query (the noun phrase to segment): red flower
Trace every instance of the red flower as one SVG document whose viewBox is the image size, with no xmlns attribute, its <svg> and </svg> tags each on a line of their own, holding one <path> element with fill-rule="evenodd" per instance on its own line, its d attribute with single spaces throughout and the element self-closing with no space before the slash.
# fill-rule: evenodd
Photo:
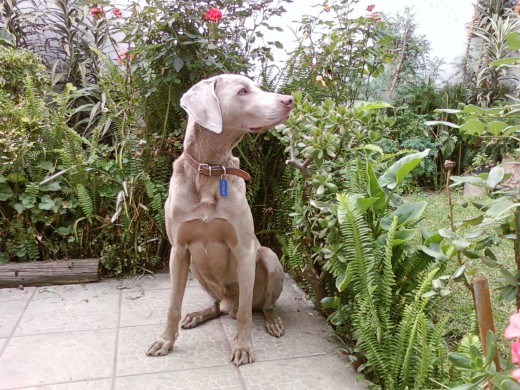
<svg viewBox="0 0 520 390">
<path fill-rule="evenodd" d="M 211 8 L 205 12 L 202 17 L 205 20 L 213 22 L 218 22 L 222 17 L 222 13 L 219 9 L 215 8 Z"/>
<path fill-rule="evenodd" d="M 122 17 L 122 11 L 118 8 L 113 8 L 111 11 L 113 15 L 117 18 Z"/>
<path fill-rule="evenodd" d="M 366 9 L 368 12 L 372 12 L 375 7 L 375 6 L 373 3 L 372 5 L 368 5 Z"/>
<path fill-rule="evenodd" d="M 100 7 L 95 6 L 97 7 L 92 7 L 89 12 L 91 16 L 97 19 L 98 18 L 100 18 L 104 15 L 105 11 Z"/>
</svg>

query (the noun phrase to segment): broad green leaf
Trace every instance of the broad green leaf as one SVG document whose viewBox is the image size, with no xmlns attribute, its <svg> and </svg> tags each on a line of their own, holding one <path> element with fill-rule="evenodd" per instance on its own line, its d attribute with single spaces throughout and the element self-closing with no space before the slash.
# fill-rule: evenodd
<svg viewBox="0 0 520 390">
<path fill-rule="evenodd" d="M 12 46 L 14 47 L 15 45 L 16 40 L 15 35 L 10 32 L 4 28 L 0 28 L 0 44 Z"/>
<path fill-rule="evenodd" d="M 457 237 L 456 233 L 455 233 L 451 230 L 450 229 L 442 228 L 443 229 L 439 229 L 439 233 L 442 237 L 446 238 L 453 239 Z"/>
<path fill-rule="evenodd" d="M 485 113 L 485 111 L 483 108 L 473 105 L 468 105 L 463 108 L 462 112 L 466 114 Z"/>
<path fill-rule="evenodd" d="M 446 259 L 446 255 L 444 254 L 438 245 L 431 245 L 428 247 L 422 245 L 418 247 L 421 250 L 426 254 L 431 257 L 435 258 L 437 260 L 441 261 Z"/>
<path fill-rule="evenodd" d="M 364 110 L 371 110 L 388 108 L 392 108 L 392 105 L 386 102 L 382 101 L 376 101 L 372 102 L 359 102 L 355 104 L 355 107 L 358 107 Z"/>
<path fill-rule="evenodd" d="M 506 378 L 501 381 L 499 385 L 501 390 L 520 390 L 520 383 L 517 381 L 511 378 Z"/>
<path fill-rule="evenodd" d="M 480 121 L 476 119 L 468 119 L 460 128 L 461 132 L 465 133 L 469 135 L 479 135 L 483 133 L 485 129 L 485 124 Z"/>
<path fill-rule="evenodd" d="M 503 287 L 499 297 L 499 301 L 502 302 L 509 302 L 514 300 L 517 294 L 517 287 L 509 284 Z"/>
<path fill-rule="evenodd" d="M 489 173 L 485 183 L 487 187 L 492 188 L 496 187 L 496 185 L 500 183 L 504 177 L 505 171 L 503 166 L 496 166 L 491 169 Z"/>
<path fill-rule="evenodd" d="M 466 268 L 466 264 L 463 264 L 456 270 L 452 276 L 453 279 L 456 279 L 463 275 L 464 272 Z"/>
<path fill-rule="evenodd" d="M 429 154 L 430 150 L 431 149 L 427 149 L 422 152 L 414 153 L 406 156 L 397 161 L 385 171 L 378 181 L 381 187 L 386 187 L 391 190 L 396 188 L 397 185 L 402 182 L 405 177 Z"/>
<path fill-rule="evenodd" d="M 27 181 L 27 179 L 22 174 L 18 173 L 12 173 L 7 176 L 7 180 L 12 183 L 22 183 Z"/>
<path fill-rule="evenodd" d="M 486 215 L 492 218 L 495 218 L 503 214 L 516 207 L 520 207 L 520 203 L 515 203 L 509 199 L 505 198 L 499 198 L 490 205 L 486 212 Z"/>
<path fill-rule="evenodd" d="M 451 188 L 452 187 L 465 183 L 476 184 L 482 184 L 484 183 L 484 179 L 480 177 L 476 176 L 451 176 L 450 179 L 455 183 L 451 184 Z"/>
<path fill-rule="evenodd" d="M 378 200 L 374 203 L 373 208 L 376 212 L 382 210 L 386 207 L 386 194 L 381 188 L 379 184 L 375 175 L 373 167 L 369 160 L 367 158 L 366 162 L 367 172 L 367 191 L 371 198 L 377 198 Z"/>
<path fill-rule="evenodd" d="M 503 135 L 508 136 L 519 130 L 520 130 L 520 125 L 517 125 L 513 126 L 508 126 L 502 131 Z"/>
<path fill-rule="evenodd" d="M 398 228 L 408 223 L 415 222 L 419 220 L 422 216 L 428 204 L 425 200 L 424 202 L 419 202 L 410 204 L 406 203 L 399 206 L 384 219 L 392 220 L 394 216 L 398 216 Z M 381 220 L 381 225 L 383 228 L 383 220 Z"/>
<path fill-rule="evenodd" d="M 8 180 L 7 179 L 5 176 L 1 175 L 0 176 L 0 183 L 4 183 Z"/>
<path fill-rule="evenodd" d="M 508 33 L 506 37 L 507 42 L 509 50 L 519 50 L 520 48 L 520 33 L 515 31 Z"/>
<path fill-rule="evenodd" d="M 517 63 L 520 61 L 520 57 L 507 57 L 509 58 L 504 58 L 492 61 L 491 63 L 490 61 L 490 65 L 496 67 L 504 65 L 516 64 Z"/>
<path fill-rule="evenodd" d="M 320 201 L 314 199 L 310 201 L 310 203 L 311 205 L 323 211 L 324 210 L 328 211 L 332 210 L 332 206 L 331 204 L 326 202 Z"/>
<path fill-rule="evenodd" d="M 336 280 L 336 288 L 341 292 L 345 290 L 352 279 L 353 275 L 352 268 L 349 264 L 346 268 L 345 273 L 344 275 L 340 275 Z"/>
<path fill-rule="evenodd" d="M 488 363 L 494 360 L 495 355 L 497 346 L 497 341 L 495 336 L 494 333 L 489 330 L 488 330 L 486 334 L 486 346 L 485 355 L 486 363 Z"/>
<path fill-rule="evenodd" d="M 470 242 L 464 239 L 455 239 L 457 240 L 453 240 L 453 244 L 456 250 L 458 251 L 462 251 L 466 249 L 470 246 Z"/>
<path fill-rule="evenodd" d="M 501 133 L 507 126 L 507 124 L 501 121 L 494 121 L 487 123 L 487 131 L 493 134 L 493 135 L 497 135 Z"/>
<path fill-rule="evenodd" d="M 41 199 L 40 203 L 38 204 L 38 208 L 44 210 L 49 210 L 53 209 L 56 205 L 52 198 L 48 195 L 44 195 Z"/>
<path fill-rule="evenodd" d="M 174 59 L 174 67 L 177 72 L 179 72 L 184 66 L 184 61 L 179 57 L 178 57 Z"/>
<path fill-rule="evenodd" d="M 460 368 L 471 369 L 471 361 L 468 355 L 460 353 L 455 352 L 452 352 L 448 353 L 448 358 L 450 362 L 456 366 L 454 367 Z M 468 389 L 472 388 L 473 387 L 468 387 Z"/>
<path fill-rule="evenodd" d="M 15 209 L 19 214 L 23 213 L 23 212 L 26 208 L 23 204 L 19 203 L 17 203 L 13 206 Z"/>
<path fill-rule="evenodd" d="M 357 205 L 361 212 L 363 213 L 368 209 L 377 201 L 378 201 L 378 198 L 373 197 L 369 198 L 364 198 L 360 197 L 356 199 L 356 201 Z"/>
<path fill-rule="evenodd" d="M 441 146 L 441 152 L 443 157 L 446 158 L 450 157 L 454 150 L 456 145 L 454 141 L 450 138 Z"/>
<path fill-rule="evenodd" d="M 0 201 L 5 201 L 11 198 L 14 194 L 10 186 L 4 183 L 0 183 Z"/>
<path fill-rule="evenodd" d="M 396 232 L 394 238 L 397 240 L 408 241 L 414 238 L 416 233 L 416 230 L 414 229 L 401 229 Z"/>
</svg>

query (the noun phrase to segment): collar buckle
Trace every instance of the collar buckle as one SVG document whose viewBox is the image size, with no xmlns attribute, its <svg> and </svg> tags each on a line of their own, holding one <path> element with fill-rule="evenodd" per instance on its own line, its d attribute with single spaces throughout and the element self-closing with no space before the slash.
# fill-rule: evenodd
<svg viewBox="0 0 520 390">
<path fill-rule="evenodd" d="M 210 173 L 211 171 L 211 169 L 209 164 L 203 163 L 199 163 L 197 170 L 199 174 L 203 174 L 204 173 L 203 170 L 206 169 L 210 169 Z"/>
</svg>

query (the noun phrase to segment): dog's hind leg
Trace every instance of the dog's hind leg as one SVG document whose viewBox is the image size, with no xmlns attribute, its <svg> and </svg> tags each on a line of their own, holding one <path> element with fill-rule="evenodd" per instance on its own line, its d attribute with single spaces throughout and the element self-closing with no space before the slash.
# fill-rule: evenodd
<svg viewBox="0 0 520 390">
<path fill-rule="evenodd" d="M 185 316 L 181 324 L 182 329 L 186 329 L 193 328 L 206 321 L 213 319 L 217 317 L 221 314 L 220 307 L 220 302 L 214 302 L 214 304 L 210 307 L 200 311 L 190 313 Z"/>
<path fill-rule="evenodd" d="M 192 271 L 202 289 L 211 297 L 213 301 L 213 305 L 205 309 L 199 311 L 188 313 L 184 318 L 181 323 L 181 327 L 184 329 L 190 329 L 195 327 L 202 323 L 218 317 L 222 313 L 220 305 L 221 300 L 218 298 L 217 294 L 212 291 L 207 284 L 204 279 L 197 271 L 196 269 L 192 269 Z"/>
<path fill-rule="evenodd" d="M 264 295 L 264 301 L 262 306 L 262 310 L 266 320 L 265 327 L 269 334 L 276 337 L 281 337 L 285 332 L 282 320 L 279 316 L 275 307 L 276 302 L 282 292 L 284 276 L 283 269 L 276 254 L 269 248 L 265 247 L 261 247 L 258 251 L 258 258 L 257 267 L 263 267 L 266 276 Z"/>
</svg>

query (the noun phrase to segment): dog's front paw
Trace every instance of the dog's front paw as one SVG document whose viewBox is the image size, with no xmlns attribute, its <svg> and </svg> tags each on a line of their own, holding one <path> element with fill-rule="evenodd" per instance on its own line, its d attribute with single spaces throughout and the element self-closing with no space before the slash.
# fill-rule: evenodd
<svg viewBox="0 0 520 390">
<path fill-rule="evenodd" d="M 253 354 L 252 345 L 246 346 L 248 347 L 244 347 L 237 345 L 235 345 L 230 359 L 233 364 L 238 367 L 239 366 L 245 364 L 252 363 L 254 360 Z"/>
<path fill-rule="evenodd" d="M 168 354 L 172 349 L 177 337 L 177 334 L 172 337 L 170 337 L 163 335 L 154 341 L 152 345 L 148 349 L 146 353 L 147 356 L 164 356 Z"/>
</svg>

